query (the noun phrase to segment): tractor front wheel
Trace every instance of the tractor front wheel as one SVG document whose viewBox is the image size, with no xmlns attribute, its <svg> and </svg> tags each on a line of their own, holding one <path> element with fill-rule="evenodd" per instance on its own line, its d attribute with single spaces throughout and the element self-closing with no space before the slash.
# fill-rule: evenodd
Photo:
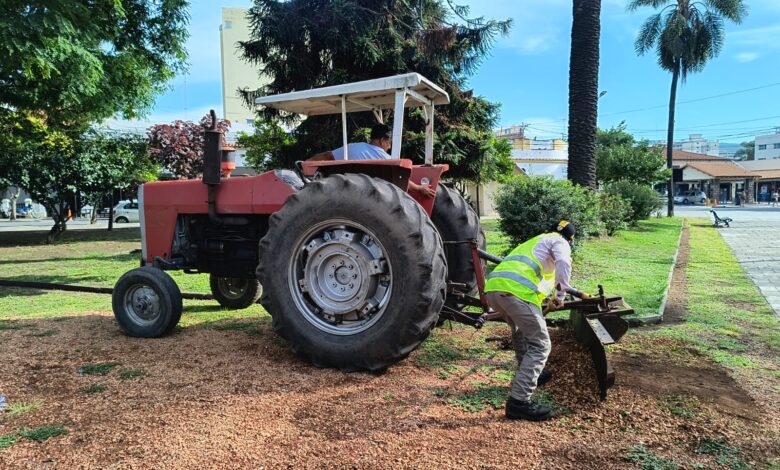
<svg viewBox="0 0 780 470">
<path fill-rule="evenodd" d="M 215 299 L 220 305 L 226 308 L 235 310 L 247 308 L 256 303 L 260 297 L 262 292 L 262 287 L 256 279 L 245 279 L 220 277 L 210 274 L 210 286 L 212 294 Z"/>
<path fill-rule="evenodd" d="M 313 182 L 288 198 L 283 208 L 271 217 L 269 230 L 260 243 L 260 262 L 257 275 L 265 290 L 260 302 L 273 318 L 273 328 L 281 336 L 289 341 L 294 352 L 319 367 L 334 367 L 344 370 L 382 370 L 406 357 L 429 335 L 444 302 L 447 266 L 439 234 L 430 219 L 413 199 L 392 183 L 358 174 L 331 175 Z"/>
<path fill-rule="evenodd" d="M 166 273 L 158 268 L 150 267 L 142 267 L 126 272 L 115 284 L 112 294 L 112 306 L 115 317 L 121 328 L 130 336 L 151 338 L 162 336 L 170 332 L 179 321 L 182 311 L 182 298 L 180 290 L 174 280 Z"/>
</svg>

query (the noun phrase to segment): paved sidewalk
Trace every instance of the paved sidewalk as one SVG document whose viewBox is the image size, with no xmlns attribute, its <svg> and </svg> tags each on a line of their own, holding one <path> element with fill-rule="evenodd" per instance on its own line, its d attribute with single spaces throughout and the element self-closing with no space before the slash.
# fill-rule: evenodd
<svg viewBox="0 0 780 470">
<path fill-rule="evenodd" d="M 723 228 L 719 231 L 732 250 L 747 274 L 758 287 L 774 310 L 776 315 L 780 318 L 780 208 L 773 208 L 763 205 L 740 208 L 727 207 L 715 209 L 720 217 L 731 217 L 734 221 L 729 228 Z M 709 208 L 703 207 L 689 207 L 683 208 L 675 207 L 676 215 L 691 217 L 707 217 Z"/>
</svg>

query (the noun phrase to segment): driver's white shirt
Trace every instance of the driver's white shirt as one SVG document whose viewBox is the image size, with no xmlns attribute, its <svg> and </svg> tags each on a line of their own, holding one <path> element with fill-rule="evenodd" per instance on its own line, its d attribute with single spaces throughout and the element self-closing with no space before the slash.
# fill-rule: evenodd
<svg viewBox="0 0 780 470">
<path fill-rule="evenodd" d="M 391 157 L 385 150 L 380 147 L 364 142 L 360 142 L 358 143 L 352 143 L 348 144 L 348 156 L 349 160 L 367 160 L 390 159 Z M 344 160 L 344 147 L 339 148 L 331 151 L 335 161 L 336 160 Z"/>
</svg>

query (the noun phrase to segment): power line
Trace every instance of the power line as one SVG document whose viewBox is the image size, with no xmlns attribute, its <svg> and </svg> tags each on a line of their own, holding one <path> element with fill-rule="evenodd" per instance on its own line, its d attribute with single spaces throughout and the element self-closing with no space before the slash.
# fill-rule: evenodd
<svg viewBox="0 0 780 470">
<path fill-rule="evenodd" d="M 677 101 L 676 105 L 693 103 L 739 94 L 777 86 L 780 86 L 780 82 L 776 82 L 760 86 L 739 90 L 694 99 L 681 101 Z M 604 117 L 639 112 L 649 110 L 667 108 L 668 104 L 663 105 L 641 108 L 600 115 L 600 117 Z"/>
</svg>

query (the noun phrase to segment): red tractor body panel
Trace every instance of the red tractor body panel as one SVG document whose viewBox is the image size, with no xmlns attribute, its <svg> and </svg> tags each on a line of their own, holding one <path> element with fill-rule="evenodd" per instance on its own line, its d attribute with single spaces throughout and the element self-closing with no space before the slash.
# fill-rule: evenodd
<svg viewBox="0 0 780 470">
<path fill-rule="evenodd" d="M 139 194 L 142 240 L 142 255 L 144 264 L 152 264 L 156 256 L 165 260 L 170 258 L 175 229 L 179 215 L 204 215 L 208 213 L 208 186 L 198 179 L 146 183 Z M 257 176 L 245 177 L 223 178 L 216 188 L 216 212 L 221 215 L 269 215 L 280 210 L 288 196 L 296 192 L 291 186 L 279 178 L 273 170 Z M 335 173 L 361 173 L 390 181 L 407 191 L 410 180 L 418 184 L 426 184 L 435 190 L 443 172 L 448 171 L 448 165 L 413 165 L 408 159 L 384 160 L 302 162 L 304 175 L 311 176 L 318 172 L 325 176 Z M 422 197 L 412 192 L 412 197 L 421 205 L 427 214 L 431 214 L 435 199 Z"/>
<path fill-rule="evenodd" d="M 169 258 L 177 218 L 181 214 L 208 214 L 207 195 L 208 187 L 199 180 L 179 180 L 148 183 L 143 185 L 142 212 L 142 236 L 144 240 L 143 255 L 145 264 L 151 264 L 154 257 Z M 281 180 L 272 171 L 257 176 L 222 179 L 216 194 L 216 207 L 219 214 L 237 215 L 244 214 L 271 214 L 281 209 L 287 197 L 295 192 L 290 186 Z"/>
</svg>

